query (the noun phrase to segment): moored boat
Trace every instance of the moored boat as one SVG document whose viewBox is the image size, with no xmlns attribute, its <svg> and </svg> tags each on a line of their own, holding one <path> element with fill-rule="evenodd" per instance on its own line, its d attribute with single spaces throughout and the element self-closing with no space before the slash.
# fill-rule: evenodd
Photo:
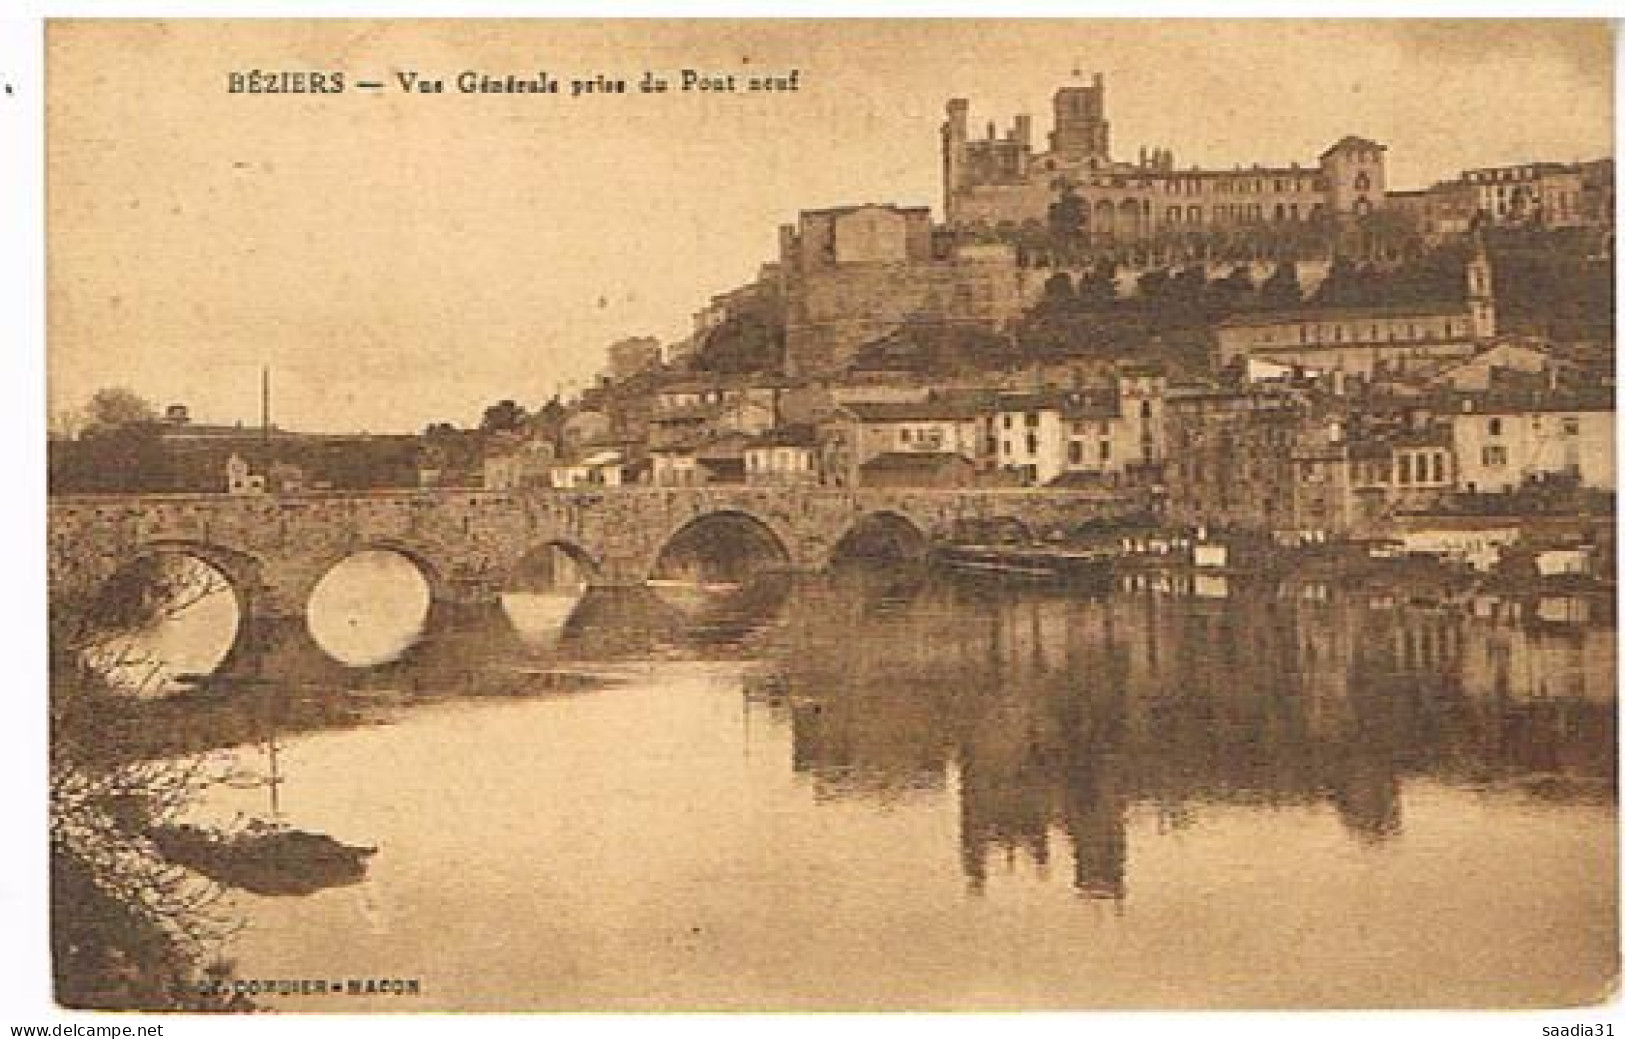
<svg viewBox="0 0 1625 1039">
<path fill-rule="evenodd" d="M 1071 583 L 1092 583 L 1108 581 L 1112 573 L 1114 553 L 1109 550 L 1037 545 L 970 545 L 948 546 L 937 553 L 938 562 L 950 572 L 964 575 L 1038 582 Z"/>
</svg>

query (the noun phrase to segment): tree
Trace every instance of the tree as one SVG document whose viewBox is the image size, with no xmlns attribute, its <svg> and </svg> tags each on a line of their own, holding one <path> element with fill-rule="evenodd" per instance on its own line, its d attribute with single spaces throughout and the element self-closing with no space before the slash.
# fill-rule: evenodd
<svg viewBox="0 0 1625 1039">
<path fill-rule="evenodd" d="M 730 315 L 706 335 L 694 357 L 693 366 L 698 371 L 732 374 L 774 371 L 781 368 L 784 360 L 785 332 L 781 317 L 767 307 L 756 307 Z"/>
<path fill-rule="evenodd" d="M 1345 255 L 1340 254 L 1334 259 L 1314 296 L 1314 304 L 1324 307 L 1340 307 L 1357 305 L 1360 292 L 1358 273 L 1352 261 Z"/>
<path fill-rule="evenodd" d="M 561 426 L 568 416 L 568 411 L 558 396 L 554 395 L 540 408 L 534 414 L 534 419 L 537 424 L 544 429 L 550 429 Z"/>
<path fill-rule="evenodd" d="M 1072 306 L 1076 298 L 1071 278 L 1064 272 L 1056 272 L 1044 282 L 1042 298 L 1039 305 L 1044 308 L 1060 311 L 1064 311 Z"/>
<path fill-rule="evenodd" d="M 1117 299 L 1116 277 L 1117 269 L 1116 264 L 1109 260 L 1101 259 L 1090 272 L 1079 279 L 1076 292 L 1078 306 L 1080 310 L 1097 310 L 1110 309 Z"/>
<path fill-rule="evenodd" d="M 159 415 L 156 407 L 133 391 L 123 387 L 108 387 L 97 391 L 88 402 L 85 426 L 86 431 L 113 430 L 156 421 Z"/>
<path fill-rule="evenodd" d="M 524 409 L 511 399 L 504 399 L 486 408 L 481 419 L 480 431 L 487 434 L 501 432 L 517 432 L 525 426 L 528 417 Z"/>
<path fill-rule="evenodd" d="M 148 565 L 134 568 L 110 595 L 95 567 L 83 563 L 110 546 L 69 544 L 52 547 L 65 561 L 56 563 L 48 616 L 50 664 L 50 828 L 52 964 L 57 1001 L 71 1007 L 113 1009 L 250 1010 L 243 998 L 217 994 L 206 982 L 219 980 L 230 966 L 214 961 L 222 941 L 238 925 L 218 904 L 224 888 L 169 859 L 155 846 L 155 835 L 185 818 L 190 804 L 210 785 L 242 780 L 229 759 L 216 756 L 149 755 L 109 734 L 150 728 L 109 726 L 109 717 L 146 702 L 143 696 L 116 693 L 112 677 L 119 668 L 141 663 L 131 658 L 128 632 L 180 611 L 215 590 L 197 582 L 200 570 Z"/>
<path fill-rule="evenodd" d="M 1216 315 L 1226 315 L 1253 305 L 1255 286 L 1248 263 L 1237 263 L 1225 277 L 1211 281 L 1208 286 L 1209 310 Z"/>
<path fill-rule="evenodd" d="M 1139 298 L 1148 306 L 1155 308 L 1162 303 L 1169 290 L 1170 282 L 1169 272 L 1163 268 L 1154 268 L 1140 275 L 1136 282 Z"/>
<path fill-rule="evenodd" d="M 1087 212 L 1086 203 L 1076 192 L 1072 184 L 1064 183 L 1055 201 L 1049 207 L 1047 215 L 1049 232 L 1056 251 L 1063 262 L 1069 262 L 1081 254 L 1083 250 Z"/>
<path fill-rule="evenodd" d="M 87 424 L 77 440 L 52 442 L 48 450 L 50 487 L 53 493 L 137 493 L 173 490 L 173 466 L 160 434 L 160 425 L 152 421 L 136 421 L 126 425 Z"/>
<path fill-rule="evenodd" d="M 1266 308 L 1279 309 L 1288 309 L 1302 305 L 1303 294 L 1296 263 L 1289 259 L 1281 261 L 1260 288 L 1260 301 Z"/>
</svg>

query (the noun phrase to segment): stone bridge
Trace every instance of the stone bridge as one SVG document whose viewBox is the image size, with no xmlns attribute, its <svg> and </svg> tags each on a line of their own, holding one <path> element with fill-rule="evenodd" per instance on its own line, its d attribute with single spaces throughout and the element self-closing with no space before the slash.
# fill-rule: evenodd
<svg viewBox="0 0 1625 1039">
<path fill-rule="evenodd" d="M 832 561 L 846 537 L 876 524 L 907 532 L 921 549 L 950 540 L 965 521 L 1011 520 L 1035 533 L 1092 519 L 1126 515 L 1138 504 L 1127 496 L 1104 491 L 999 489 L 862 489 L 703 487 L 504 492 L 453 490 L 242 496 L 225 495 L 59 496 L 49 499 L 50 570 L 54 589 L 70 581 L 101 581 L 142 555 L 160 552 L 186 553 L 211 564 L 231 582 L 246 617 L 298 617 L 326 571 L 353 553 L 376 548 L 397 552 L 418 565 L 437 604 L 476 604 L 495 600 L 524 556 L 541 547 L 555 546 L 572 556 L 596 585 L 639 585 L 652 575 L 663 549 L 683 530 L 718 516 L 733 516 L 768 534 L 790 570 L 818 570 Z"/>
</svg>

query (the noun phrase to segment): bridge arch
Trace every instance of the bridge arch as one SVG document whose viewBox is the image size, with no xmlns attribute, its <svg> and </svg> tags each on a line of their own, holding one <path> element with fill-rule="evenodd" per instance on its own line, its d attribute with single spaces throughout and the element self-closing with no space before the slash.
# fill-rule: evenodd
<svg viewBox="0 0 1625 1039">
<path fill-rule="evenodd" d="M 69 640 L 111 686 L 138 696 L 167 695 L 184 688 L 181 682 L 223 671 L 245 640 L 252 613 L 251 604 L 261 585 L 261 564 L 256 557 L 204 541 L 159 538 L 132 547 L 124 557 L 108 559 L 109 569 L 91 577 L 87 592 L 86 630 Z M 191 565 L 165 565 L 179 559 Z"/>
<path fill-rule="evenodd" d="M 303 615 L 303 628 L 326 656 L 348 668 L 368 668 L 394 662 L 418 647 L 445 616 L 436 608 L 451 602 L 452 582 L 457 577 L 432 550 L 414 542 L 390 538 L 372 538 L 322 556 L 298 585 L 296 611 Z M 368 556 L 395 556 L 395 564 L 361 562 Z M 410 571 L 398 569 L 403 559 Z"/>
<path fill-rule="evenodd" d="M 120 559 L 98 580 L 98 595 L 121 576 L 146 561 L 165 556 L 184 556 L 205 564 L 223 579 L 235 600 L 239 615 L 245 621 L 254 612 L 254 600 L 264 587 L 264 563 L 258 556 L 213 542 L 195 539 L 163 538 L 141 542 L 126 558 Z"/>
<path fill-rule="evenodd" d="M 321 556 L 310 570 L 301 592 L 299 606 L 301 611 L 308 606 L 310 596 L 325 577 L 347 560 L 368 552 L 382 552 L 402 557 L 412 564 L 428 587 L 431 602 L 442 602 L 451 600 L 452 567 L 443 562 L 434 550 L 418 543 L 398 538 L 370 538 Z"/>
<path fill-rule="evenodd" d="M 826 566 L 854 560 L 898 562 L 922 560 L 930 551 L 931 537 L 918 522 L 904 513 L 889 508 L 863 513 L 849 525 L 831 547 Z"/>
<path fill-rule="evenodd" d="M 689 517 L 676 523 L 657 540 L 642 576 L 647 579 L 668 576 L 689 562 L 712 565 L 718 569 L 718 576 L 730 578 L 745 575 L 746 568 L 759 571 L 790 569 L 794 563 L 799 540 L 771 520 L 741 508 L 722 508 Z"/>
<path fill-rule="evenodd" d="M 577 541 L 562 536 L 544 537 L 528 540 L 517 555 L 506 566 L 500 584 L 501 591 L 529 590 L 528 586 L 558 584 L 560 557 L 570 566 L 584 583 L 592 583 L 600 577 L 604 568 L 602 562 Z"/>
</svg>

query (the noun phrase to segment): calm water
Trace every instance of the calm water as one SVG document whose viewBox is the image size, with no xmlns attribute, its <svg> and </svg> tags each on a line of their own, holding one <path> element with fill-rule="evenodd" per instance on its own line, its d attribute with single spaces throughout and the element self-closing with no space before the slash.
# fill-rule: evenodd
<svg viewBox="0 0 1625 1039">
<path fill-rule="evenodd" d="M 1445 606 L 1383 591 L 1135 581 L 1100 599 L 979 590 L 911 578 L 802 581 L 754 603 L 778 603 L 774 623 L 757 629 L 725 614 L 684 619 L 692 604 L 512 594 L 502 611 L 437 630 L 409 583 L 379 595 L 395 564 L 376 561 L 356 582 L 312 604 L 311 641 L 386 667 L 351 671 L 330 696 L 374 705 L 368 724 L 280 734 L 281 811 L 292 826 L 379 848 L 365 882 L 299 898 L 238 897 L 247 925 L 230 950 L 241 976 L 419 978 L 422 996 L 340 1000 L 347 1009 L 1445 1006 L 1577 1003 L 1603 997 L 1617 971 L 1614 628 L 1571 604 Z M 263 790 L 219 790 L 202 814 L 265 816 Z M 278 1010 L 336 1009 L 322 997 L 266 998 Z M 261 751 L 247 745 L 240 762 L 260 768 Z"/>
</svg>

